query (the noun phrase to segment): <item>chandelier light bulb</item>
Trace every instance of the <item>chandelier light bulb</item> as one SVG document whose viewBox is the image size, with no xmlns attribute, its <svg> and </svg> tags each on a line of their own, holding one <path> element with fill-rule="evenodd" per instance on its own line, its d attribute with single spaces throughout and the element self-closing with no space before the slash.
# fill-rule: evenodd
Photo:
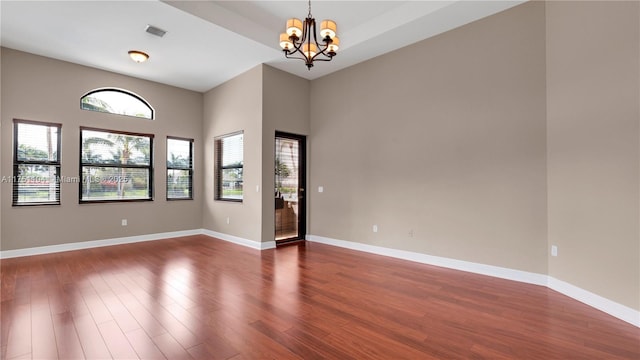
<svg viewBox="0 0 640 360">
<path fill-rule="evenodd" d="M 286 32 L 288 36 L 302 37 L 302 27 L 303 26 L 302 21 L 296 18 L 292 18 L 288 20 L 287 21 L 286 28 Z"/>
<path fill-rule="evenodd" d="M 327 37 L 331 38 L 332 39 L 336 36 L 337 26 L 335 22 L 331 20 L 323 20 L 321 23 L 321 30 L 320 34 L 323 39 Z"/>
<path fill-rule="evenodd" d="M 337 52 L 339 48 L 340 40 L 337 36 L 334 36 L 332 39 L 332 43 L 328 45 L 328 51 L 331 52 L 335 53 Z"/>
<path fill-rule="evenodd" d="M 311 43 L 312 44 L 304 44 L 303 48 L 303 52 L 307 58 L 307 59 L 311 60 L 317 53 L 317 47 L 315 44 Z"/>
<path fill-rule="evenodd" d="M 280 46 L 281 46 L 283 50 L 292 50 L 293 48 L 293 44 L 290 40 L 289 35 L 286 34 L 288 33 L 281 33 L 280 36 Z"/>
</svg>

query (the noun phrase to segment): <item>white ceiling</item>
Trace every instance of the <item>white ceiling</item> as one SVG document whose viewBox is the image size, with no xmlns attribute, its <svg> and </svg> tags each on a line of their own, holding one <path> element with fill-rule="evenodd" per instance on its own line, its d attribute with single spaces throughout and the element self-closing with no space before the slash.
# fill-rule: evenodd
<svg viewBox="0 0 640 360">
<path fill-rule="evenodd" d="M 1 46 L 202 92 L 206 91 L 261 63 L 265 63 L 293 74 L 309 79 L 314 79 L 338 70 L 515 6 L 527 0 L 485 1 L 481 0 L 417 1 L 312 1 L 312 14 L 318 21 L 328 18 L 337 22 L 341 46 L 338 55 L 330 62 L 320 62 L 309 71 L 302 61 L 285 59 L 278 45 L 278 34 L 284 31 L 284 23 L 289 17 L 305 18 L 309 7 L 306 1 L 18 1 L 0 0 L 0 42 Z M 150 54 L 150 60 L 140 65 L 128 59 L 127 51 L 132 49 L 141 50 Z M 162 39 L 144 32 L 148 23 L 168 31 Z"/>
</svg>

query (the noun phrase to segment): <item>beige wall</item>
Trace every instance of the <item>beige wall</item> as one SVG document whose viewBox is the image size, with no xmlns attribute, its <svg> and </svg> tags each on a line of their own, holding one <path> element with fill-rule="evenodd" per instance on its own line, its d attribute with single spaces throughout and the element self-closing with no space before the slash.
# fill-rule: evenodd
<svg viewBox="0 0 640 360">
<path fill-rule="evenodd" d="M 274 240 L 275 233 L 274 216 L 274 204 L 273 189 L 275 189 L 274 159 L 275 147 L 275 131 L 281 131 L 301 135 L 309 135 L 310 81 L 265 65 L 263 69 L 263 127 L 262 154 L 263 188 L 262 237 L 265 241 Z"/>
<path fill-rule="evenodd" d="M 549 245 L 558 245 L 558 257 L 549 257 L 549 275 L 640 311 L 640 279 L 639 184 L 640 58 L 639 2 L 551 2 L 547 6 L 547 30 L 548 174 L 548 199 Z"/>
<path fill-rule="evenodd" d="M 545 53 L 544 3 L 532 2 L 313 81 L 311 85 L 310 192 L 310 234 L 546 274 Z M 324 193 L 317 193 L 317 186 L 324 186 Z M 372 233 L 373 224 L 378 225 L 379 231 Z"/>
<path fill-rule="evenodd" d="M 274 138 L 276 130 L 306 135 L 309 131 L 309 81 L 265 65 L 261 65 L 207 92 L 204 101 L 204 133 L 206 140 L 205 155 L 205 198 L 202 228 L 259 242 L 274 241 L 274 202 L 273 198 L 274 180 Z M 244 130 L 244 202 L 238 203 L 214 200 L 213 163 L 214 136 Z M 231 224 L 225 223 L 228 216 Z"/>
<path fill-rule="evenodd" d="M 204 157 L 204 183 L 205 187 L 202 228 L 258 242 L 262 241 L 262 203 L 261 188 L 256 191 L 256 186 L 262 186 L 262 83 L 263 67 L 260 65 L 211 90 L 204 95 L 204 111 L 203 134 L 205 140 Z M 214 200 L 214 137 L 242 130 L 244 133 L 244 198 L 243 203 Z M 230 223 L 225 222 L 228 216 Z"/>
<path fill-rule="evenodd" d="M 79 126 L 85 126 L 155 134 L 154 151 L 155 200 L 151 202 L 125 203 L 78 204 L 78 184 L 66 183 L 61 184 L 61 206 L 11 207 L 11 183 L 1 183 L 2 203 L 2 250 L 7 250 L 174 231 L 195 229 L 201 227 L 202 183 L 197 177 L 194 183 L 196 200 L 167 202 L 165 197 L 166 159 L 166 135 L 195 138 L 196 155 L 203 143 L 201 136 L 202 94 L 69 63 L 4 48 L 2 52 L 2 103 L 1 174 L 9 177 L 12 173 L 12 130 L 13 118 L 62 123 L 61 176 L 77 177 L 79 173 Z M 88 91 L 100 87 L 117 87 L 130 90 L 145 98 L 156 110 L 156 120 L 151 121 L 122 116 L 80 110 L 80 97 Z M 202 168 L 201 157 L 195 156 L 195 169 Z M 128 227 L 121 226 L 121 219 L 128 219 Z"/>
</svg>

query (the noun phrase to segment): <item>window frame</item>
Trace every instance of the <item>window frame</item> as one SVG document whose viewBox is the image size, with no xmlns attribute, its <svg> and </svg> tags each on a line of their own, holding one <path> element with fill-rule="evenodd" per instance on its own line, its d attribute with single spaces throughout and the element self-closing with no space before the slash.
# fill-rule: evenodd
<svg viewBox="0 0 640 360">
<path fill-rule="evenodd" d="M 29 120 L 19 119 L 13 119 L 13 150 L 12 193 L 12 206 L 20 207 L 21 206 L 36 206 L 61 205 L 61 151 L 62 123 L 55 123 Z M 19 124 L 27 124 L 57 128 L 57 142 L 56 147 L 57 161 L 45 161 L 19 160 L 18 156 L 19 144 L 18 138 L 19 132 L 18 130 Z M 20 165 L 30 165 L 55 166 L 56 170 L 55 181 L 56 185 L 57 201 L 22 202 L 18 202 L 19 185 L 21 181 L 19 173 Z"/>
<path fill-rule="evenodd" d="M 242 203 L 244 200 L 244 130 L 234 132 L 218 136 L 214 138 L 214 157 L 215 167 L 214 180 L 215 184 L 214 189 L 214 200 L 218 201 L 222 201 Z M 227 169 L 242 169 L 242 183 L 243 185 L 241 198 L 227 198 L 223 196 L 222 179 L 222 172 Z M 224 155 L 222 150 L 223 146 L 223 141 L 226 139 L 238 135 L 243 135 L 242 144 L 242 163 L 239 165 L 231 165 L 223 166 L 223 159 Z"/>
<path fill-rule="evenodd" d="M 154 200 L 154 145 L 154 134 L 139 133 L 90 127 L 80 126 L 79 149 L 79 183 L 78 198 L 79 204 L 106 203 L 146 202 Z M 149 173 L 149 183 L 148 198 L 136 199 L 111 199 L 89 200 L 83 200 L 83 167 L 93 167 L 139 169 L 148 169 Z M 144 137 L 149 137 L 149 165 L 136 165 L 97 163 L 83 163 L 83 130 L 109 133 L 119 135 L 124 135 Z"/>
<path fill-rule="evenodd" d="M 90 91 L 81 96 L 80 101 L 80 109 L 82 110 L 115 115 L 132 117 L 134 118 L 148 120 L 155 120 L 155 111 L 151 104 L 142 97 L 135 93 L 125 89 L 109 87 L 105 87 L 101 88 L 98 88 Z M 108 92 L 106 91 L 122 93 L 129 96 L 139 101 L 145 105 L 150 111 L 150 117 L 130 115 L 126 114 L 121 114 L 112 112 L 96 110 L 91 109 L 83 107 L 83 99 L 87 97 L 96 93 L 103 92 Z"/>
<path fill-rule="evenodd" d="M 194 139 L 171 136 L 167 136 L 166 149 L 167 162 L 166 169 L 166 201 L 193 200 L 193 188 L 194 152 Z M 189 197 L 182 197 L 178 198 L 169 196 L 169 170 L 188 170 L 189 174 Z M 173 140 L 184 141 L 189 142 L 189 167 L 181 167 L 169 166 L 169 140 Z"/>
</svg>

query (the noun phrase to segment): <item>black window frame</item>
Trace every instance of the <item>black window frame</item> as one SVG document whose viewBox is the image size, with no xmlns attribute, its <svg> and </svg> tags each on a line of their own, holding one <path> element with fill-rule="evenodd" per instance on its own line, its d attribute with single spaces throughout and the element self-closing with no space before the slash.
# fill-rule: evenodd
<svg viewBox="0 0 640 360">
<path fill-rule="evenodd" d="M 153 144 L 154 140 L 154 134 L 139 133 L 99 128 L 80 126 L 79 156 L 79 189 L 78 198 L 79 204 L 106 203 L 146 202 L 154 200 L 154 148 Z M 83 200 L 83 169 L 85 166 L 90 167 L 117 168 L 144 169 L 148 169 L 149 173 L 149 181 L 148 198 L 134 199 L 109 199 L 87 200 Z M 149 137 L 149 165 L 131 165 L 116 163 L 111 164 L 100 162 L 95 163 L 87 162 L 83 162 L 83 130 L 109 133 L 119 135 L 123 135 L 145 137 Z"/>
<path fill-rule="evenodd" d="M 166 165 L 167 169 L 166 174 L 166 201 L 193 200 L 193 177 L 194 167 L 193 163 L 194 149 L 194 139 L 171 136 L 167 136 L 166 149 L 167 159 Z M 189 193 L 189 197 L 169 197 L 169 170 L 180 170 L 185 171 L 186 169 L 189 173 L 189 187 L 188 189 Z M 169 140 L 172 140 L 189 142 L 189 159 L 188 166 L 183 167 L 177 166 L 169 166 Z"/>
<path fill-rule="evenodd" d="M 61 205 L 61 148 L 62 124 L 56 123 L 19 119 L 13 119 L 13 135 L 14 139 L 13 144 L 13 176 L 11 180 L 12 184 L 12 206 L 32 206 L 55 205 Z M 53 161 L 20 160 L 18 155 L 19 145 L 19 124 L 27 124 L 57 128 L 57 140 L 56 149 L 57 159 Z M 56 166 L 56 172 L 55 179 L 57 200 L 53 201 L 23 202 L 18 201 L 19 186 L 22 181 L 19 171 L 20 165 L 31 165 L 52 166 Z"/>
<path fill-rule="evenodd" d="M 214 179 L 215 183 L 214 200 L 219 201 L 224 201 L 242 203 L 244 200 L 244 130 L 234 132 L 222 135 L 214 138 L 215 168 L 215 174 Z M 242 198 L 230 198 L 224 197 L 223 190 L 222 171 L 229 169 L 242 169 Z M 243 135 L 242 144 L 242 162 L 238 164 L 223 166 L 223 161 L 224 154 L 222 149 L 224 140 L 231 137 L 237 136 L 238 135 Z"/>
<path fill-rule="evenodd" d="M 155 120 L 155 111 L 151 104 L 142 97 L 130 91 L 119 88 L 105 87 L 92 90 L 83 95 L 80 99 L 80 109 L 83 110 L 96 112 L 115 115 L 126 116 L 140 119 L 149 120 Z M 137 116 L 133 115 L 122 114 L 106 111 L 97 110 L 90 107 L 87 107 L 85 103 L 83 103 L 83 99 L 89 96 L 100 92 L 116 92 L 124 94 L 136 99 L 145 105 L 150 111 L 150 117 Z"/>
</svg>

